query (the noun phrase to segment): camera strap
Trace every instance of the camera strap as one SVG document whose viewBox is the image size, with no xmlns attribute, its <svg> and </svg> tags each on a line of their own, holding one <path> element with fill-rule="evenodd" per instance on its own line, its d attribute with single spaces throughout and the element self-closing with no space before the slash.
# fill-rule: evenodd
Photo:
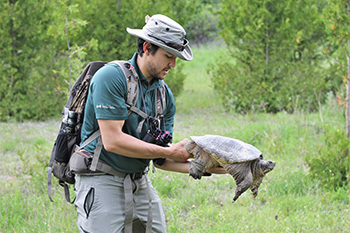
<svg viewBox="0 0 350 233">
<path fill-rule="evenodd" d="M 143 118 L 143 120 L 139 122 L 137 129 L 137 133 L 141 133 L 143 125 L 146 120 L 149 127 L 150 129 L 150 121 L 156 129 L 161 127 L 161 120 L 162 119 L 158 118 L 163 116 L 159 113 L 164 111 L 164 102 L 163 97 L 161 92 L 158 87 L 155 91 L 156 111 L 156 115 L 155 117 L 147 115 L 147 110 L 144 96 L 143 92 L 143 88 L 142 88 L 140 79 L 138 79 L 138 84 L 140 89 L 143 107 L 144 109 L 144 113 L 142 110 L 138 109 L 135 106 L 132 110 L 130 107 L 130 111 L 131 110 L 139 115 Z M 161 110 L 158 109 L 158 105 L 161 105 Z"/>
</svg>

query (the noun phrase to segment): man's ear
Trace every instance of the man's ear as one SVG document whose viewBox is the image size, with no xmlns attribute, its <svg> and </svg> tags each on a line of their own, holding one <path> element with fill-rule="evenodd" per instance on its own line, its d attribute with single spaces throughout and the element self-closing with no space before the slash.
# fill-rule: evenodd
<svg viewBox="0 0 350 233">
<path fill-rule="evenodd" d="M 152 45 L 151 43 L 146 41 L 145 43 L 144 41 L 143 47 L 144 53 L 147 55 L 151 54 L 150 53 L 150 49 Z"/>
</svg>

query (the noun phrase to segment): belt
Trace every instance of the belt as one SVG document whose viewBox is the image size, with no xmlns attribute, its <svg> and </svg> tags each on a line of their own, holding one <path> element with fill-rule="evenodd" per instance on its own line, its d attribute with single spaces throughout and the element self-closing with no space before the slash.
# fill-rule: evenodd
<svg viewBox="0 0 350 233">
<path fill-rule="evenodd" d="M 146 174 L 147 173 L 146 171 L 134 173 L 126 173 L 118 171 L 113 168 L 109 165 L 103 161 L 99 160 L 97 164 L 96 171 L 98 173 L 104 172 L 103 173 L 111 175 L 114 175 L 125 178 L 128 175 L 130 175 L 131 180 L 136 180 L 142 178 L 142 176 Z M 92 173 L 91 175 L 97 175 Z"/>
<path fill-rule="evenodd" d="M 131 180 L 137 180 L 142 178 L 144 174 L 145 175 L 146 173 L 145 172 L 131 173 L 125 173 L 117 171 L 113 172 L 113 173 L 111 172 L 106 174 L 111 175 L 113 175 L 125 178 L 126 176 L 130 175 Z"/>
</svg>

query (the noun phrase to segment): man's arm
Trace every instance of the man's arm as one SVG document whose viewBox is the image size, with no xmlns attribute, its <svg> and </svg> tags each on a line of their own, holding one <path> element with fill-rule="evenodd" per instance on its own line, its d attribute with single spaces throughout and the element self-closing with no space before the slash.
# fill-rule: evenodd
<svg viewBox="0 0 350 233">
<path fill-rule="evenodd" d="M 178 162 L 170 159 L 166 159 L 163 165 L 160 166 L 155 163 L 154 162 L 155 167 L 159 168 L 160 169 L 170 171 L 182 173 L 189 173 L 190 162 L 189 160 L 185 162 Z M 206 171 L 207 173 L 222 174 L 226 174 L 227 172 L 221 167 L 216 167 L 209 169 Z"/>
<path fill-rule="evenodd" d="M 126 134 L 121 130 L 124 124 L 124 120 L 112 120 L 98 119 L 98 123 L 100 128 L 104 148 L 108 151 L 129 157 L 138 158 L 154 159 L 155 158 L 167 158 L 175 161 L 182 162 L 188 161 L 186 160 L 190 158 L 190 155 L 185 148 L 185 144 L 189 141 L 186 139 L 178 143 L 173 144 L 171 147 L 163 147 L 153 144 L 145 142 L 130 135 Z"/>
</svg>

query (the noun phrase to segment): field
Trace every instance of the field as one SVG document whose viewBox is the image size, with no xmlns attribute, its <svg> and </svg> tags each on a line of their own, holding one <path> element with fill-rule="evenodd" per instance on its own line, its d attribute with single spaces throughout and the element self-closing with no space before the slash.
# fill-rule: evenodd
<svg viewBox="0 0 350 233">
<path fill-rule="evenodd" d="M 311 179 L 305 158 L 318 154 L 320 146 L 324 143 L 324 128 L 342 129 L 345 127 L 344 110 L 333 103 L 327 103 L 314 113 L 306 113 L 299 111 L 292 115 L 283 112 L 276 114 L 253 114 L 241 115 L 230 112 L 223 108 L 213 89 L 207 73 L 208 66 L 225 53 L 222 46 L 213 45 L 194 48 L 195 60 L 184 64 L 187 77 L 184 91 L 177 99 L 177 110 L 174 139 L 179 141 L 192 135 L 217 134 L 237 138 L 256 146 L 264 153 L 264 157 L 277 163 L 275 169 L 265 177 L 258 196 L 255 200 L 248 189 L 236 202 L 232 203 L 235 186 L 234 180 L 228 175 L 213 175 L 197 181 L 185 174 L 178 174 L 159 170 L 149 175 L 162 200 L 168 224 L 168 232 L 214 233 L 225 232 L 350 232 L 350 192 L 344 188 L 337 191 L 328 191 L 318 182 Z M 51 149 L 59 126 L 59 120 L 50 120 L 45 122 L 0 123 L 0 186 L 0 232 L 77 232 L 75 207 L 65 202 L 62 188 L 55 184 L 53 188 L 54 204 L 47 197 L 46 171 Z"/>
</svg>

